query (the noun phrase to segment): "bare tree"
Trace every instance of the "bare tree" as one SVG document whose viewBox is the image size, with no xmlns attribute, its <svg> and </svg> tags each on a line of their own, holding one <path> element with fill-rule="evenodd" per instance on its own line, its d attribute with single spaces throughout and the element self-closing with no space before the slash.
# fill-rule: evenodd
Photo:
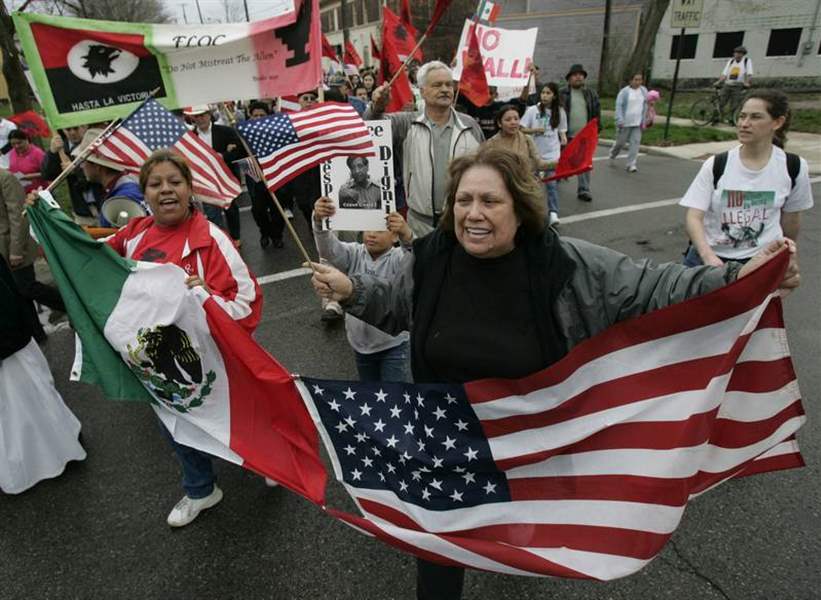
<svg viewBox="0 0 821 600">
<path fill-rule="evenodd" d="M 233 23 L 245 21 L 245 15 L 241 0 L 240 1 L 232 0 L 220 0 L 223 7 L 224 15 L 224 23 Z"/>
<path fill-rule="evenodd" d="M 652 61 L 652 52 L 654 41 L 662 20 L 670 3 L 670 0 L 652 0 L 646 3 L 642 11 L 637 42 L 622 71 L 622 81 L 629 81 L 633 74 L 640 73 L 646 73 Z"/>
<path fill-rule="evenodd" d="M 0 49 L 2 53 L 2 73 L 6 80 L 13 113 L 23 112 L 32 108 L 32 98 L 28 82 L 23 71 L 17 48 L 14 42 L 14 28 L 12 20 L 7 11 L 4 3 L 0 2 Z"/>
<path fill-rule="evenodd" d="M 59 14 L 84 18 L 127 22 L 160 23 L 170 22 L 171 18 L 161 0 L 48 0 Z"/>
</svg>

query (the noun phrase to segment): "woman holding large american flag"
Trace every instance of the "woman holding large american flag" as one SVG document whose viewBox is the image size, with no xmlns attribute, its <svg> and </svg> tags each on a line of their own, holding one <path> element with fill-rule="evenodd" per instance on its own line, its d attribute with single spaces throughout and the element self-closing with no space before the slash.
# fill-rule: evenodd
<svg viewBox="0 0 821 600">
<path fill-rule="evenodd" d="M 774 241 L 746 266 L 731 262 L 721 267 L 686 268 L 672 263 L 656 266 L 647 261 L 636 262 L 617 252 L 578 240 L 561 237 L 545 223 L 543 188 L 516 155 L 503 149 L 487 148 L 452 161 L 445 213 L 436 231 L 416 241 L 402 273 L 390 282 L 366 275 L 347 276 L 327 265 L 315 265 L 314 287 L 321 296 L 341 302 L 349 313 L 390 333 L 411 330 L 412 372 L 416 383 L 452 382 L 459 383 L 489 378 L 515 379 L 534 373 L 562 359 L 571 348 L 620 321 L 706 293 L 744 276 L 785 249 L 794 257 L 795 245 L 789 240 Z M 459 599 L 462 593 L 464 569 L 418 558 L 417 597 L 424 600 Z M 799 284 L 798 266 L 792 259 L 781 286 L 790 290 Z"/>
</svg>

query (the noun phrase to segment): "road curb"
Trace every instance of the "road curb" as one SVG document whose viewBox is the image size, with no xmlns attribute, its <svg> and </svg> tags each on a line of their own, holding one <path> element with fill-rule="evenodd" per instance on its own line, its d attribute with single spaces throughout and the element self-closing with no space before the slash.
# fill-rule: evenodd
<svg viewBox="0 0 821 600">
<path fill-rule="evenodd" d="M 687 160 L 699 160 L 685 156 L 683 156 L 674 150 L 678 147 L 661 148 L 663 147 L 643 145 L 643 144 L 639 146 L 640 152 L 644 152 L 646 154 L 666 156 Z M 604 146 L 611 147 L 615 144 L 615 140 L 603 138 L 599 138 L 599 144 Z"/>
</svg>

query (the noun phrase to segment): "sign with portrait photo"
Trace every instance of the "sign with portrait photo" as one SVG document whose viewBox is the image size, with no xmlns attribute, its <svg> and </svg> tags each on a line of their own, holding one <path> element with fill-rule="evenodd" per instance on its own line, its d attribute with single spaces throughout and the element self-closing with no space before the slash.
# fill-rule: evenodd
<svg viewBox="0 0 821 600">
<path fill-rule="evenodd" d="M 322 195 L 330 198 L 336 207 L 336 214 L 323 224 L 324 228 L 340 231 L 386 230 L 386 215 L 395 210 L 393 158 L 391 124 L 389 120 L 366 121 L 373 142 L 378 154 L 372 157 L 337 157 L 320 165 L 320 182 Z"/>
</svg>

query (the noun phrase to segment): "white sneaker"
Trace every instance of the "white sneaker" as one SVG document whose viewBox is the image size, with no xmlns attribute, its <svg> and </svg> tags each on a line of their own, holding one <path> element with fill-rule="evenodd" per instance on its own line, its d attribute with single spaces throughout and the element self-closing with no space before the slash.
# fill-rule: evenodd
<svg viewBox="0 0 821 600">
<path fill-rule="evenodd" d="M 630 166 L 626 168 L 627 172 L 632 173 L 638 172 L 637 171 L 637 167 L 633 165 Z"/>
<path fill-rule="evenodd" d="M 167 518 L 168 525 L 172 527 L 182 527 L 190 523 L 196 519 L 200 512 L 216 505 L 223 499 L 223 492 L 218 486 L 214 485 L 214 489 L 210 495 L 199 499 L 191 499 L 186 495 L 178 502 L 169 514 Z"/>
<path fill-rule="evenodd" d="M 555 211 L 550 211 L 549 214 L 549 225 L 555 225 L 560 224 L 560 220 L 558 215 Z"/>
<path fill-rule="evenodd" d="M 265 482 L 266 486 L 270 488 L 274 488 L 279 486 L 279 483 L 276 481 L 267 477 L 265 477 Z"/>
</svg>

